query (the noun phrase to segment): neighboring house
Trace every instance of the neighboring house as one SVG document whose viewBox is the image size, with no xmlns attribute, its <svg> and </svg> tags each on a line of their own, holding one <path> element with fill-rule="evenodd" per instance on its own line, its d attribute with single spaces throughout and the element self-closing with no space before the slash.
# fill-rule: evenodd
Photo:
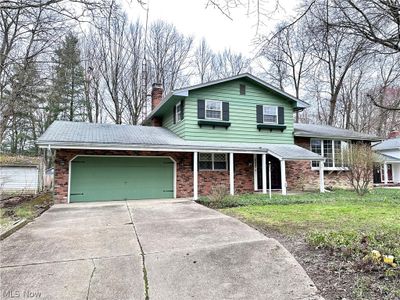
<svg viewBox="0 0 400 300">
<path fill-rule="evenodd" d="M 374 183 L 380 184 L 381 183 L 386 184 L 390 183 L 399 184 L 400 182 L 400 136 L 392 133 L 392 137 L 373 146 L 373 150 L 378 153 L 378 157 L 379 167 L 375 170 L 374 179 Z"/>
<path fill-rule="evenodd" d="M 244 74 L 173 91 L 162 100 L 163 88 L 155 83 L 152 90 L 152 111 L 144 122 L 143 126 L 79 123 L 55 121 L 37 141 L 39 147 L 56 149 L 54 190 L 57 203 L 88 201 L 190 197 L 196 199 L 201 195 L 210 194 L 215 186 L 225 186 L 229 194 L 255 192 L 267 193 L 269 182 L 269 165 L 271 165 L 271 188 L 280 190 L 284 195 L 288 190 L 315 189 L 325 190 L 325 179 L 330 185 L 345 186 L 342 173 L 346 169 L 336 164 L 334 157 L 352 140 L 378 140 L 374 137 L 325 126 L 293 124 L 293 113 L 307 108 L 308 104 L 276 88 L 249 74 Z"/>
<path fill-rule="evenodd" d="M 42 163 L 40 157 L 16 156 L 12 156 L 2 155 L 0 158 L 0 188 L 1 194 L 25 193 L 28 194 L 37 193 L 42 187 Z"/>
</svg>

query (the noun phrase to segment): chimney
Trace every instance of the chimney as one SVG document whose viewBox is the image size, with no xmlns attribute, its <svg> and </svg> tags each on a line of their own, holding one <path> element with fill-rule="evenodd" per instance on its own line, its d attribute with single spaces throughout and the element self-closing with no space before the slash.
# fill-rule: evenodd
<svg viewBox="0 0 400 300">
<path fill-rule="evenodd" d="M 163 88 L 161 84 L 157 83 L 153 83 L 152 88 L 151 94 L 151 98 L 152 110 L 154 110 L 159 105 L 162 100 L 163 92 Z"/>
<path fill-rule="evenodd" d="M 388 136 L 388 139 L 391 139 L 400 137 L 400 131 L 398 130 L 394 130 L 390 132 Z"/>
</svg>

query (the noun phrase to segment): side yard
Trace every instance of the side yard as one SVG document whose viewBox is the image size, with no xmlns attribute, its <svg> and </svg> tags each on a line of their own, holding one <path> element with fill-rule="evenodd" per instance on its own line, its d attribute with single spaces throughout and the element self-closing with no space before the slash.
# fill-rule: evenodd
<svg viewBox="0 0 400 300">
<path fill-rule="evenodd" d="M 0 201 L 0 233 L 2 234 L 7 231 L 14 225 L 24 220 L 30 221 L 38 216 L 50 207 L 53 203 L 53 198 L 51 193 L 47 192 L 36 196 L 28 195 L 21 195 L 5 198 Z"/>
<path fill-rule="evenodd" d="M 257 194 L 238 196 L 225 196 L 218 194 L 198 201 L 207 206 L 218 209 L 227 214 L 238 218 L 261 231 L 267 236 L 276 238 L 290 251 L 303 266 L 320 290 L 325 299 L 400 299 L 400 190 L 375 189 L 362 198 L 350 191 L 338 190 L 324 194 L 314 193 L 287 196 L 273 195 L 272 200 L 264 195 Z"/>
</svg>

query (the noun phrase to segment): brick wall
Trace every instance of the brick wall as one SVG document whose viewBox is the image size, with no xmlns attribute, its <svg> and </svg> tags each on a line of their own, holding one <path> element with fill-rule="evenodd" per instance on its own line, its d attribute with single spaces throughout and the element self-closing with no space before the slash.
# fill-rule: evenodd
<svg viewBox="0 0 400 300">
<path fill-rule="evenodd" d="M 311 170 L 311 161 L 286 161 L 286 170 L 287 182 L 288 190 L 315 190 L 319 189 L 319 170 Z M 325 171 L 324 173 L 325 187 L 328 188 L 351 188 L 351 187 L 347 178 L 345 171 Z M 310 149 L 310 138 L 296 137 L 295 140 L 295 144 L 308 150 Z"/>
<path fill-rule="evenodd" d="M 178 198 L 193 197 L 193 153 L 163 152 L 123 151 L 89 150 L 63 150 L 56 150 L 55 164 L 54 191 L 56 203 L 67 203 L 68 187 L 69 161 L 77 155 L 113 155 L 136 156 L 168 156 L 175 160 L 177 164 L 177 168 L 176 193 Z M 235 192 L 242 193 L 253 191 L 253 156 L 244 154 L 235 154 Z M 229 171 L 199 171 L 199 195 L 205 195 L 209 194 L 214 186 L 223 185 L 229 190 Z"/>
</svg>

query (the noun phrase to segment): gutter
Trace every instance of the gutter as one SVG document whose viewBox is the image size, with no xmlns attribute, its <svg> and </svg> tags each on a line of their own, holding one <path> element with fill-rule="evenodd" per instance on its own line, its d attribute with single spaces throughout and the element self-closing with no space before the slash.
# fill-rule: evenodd
<svg viewBox="0 0 400 300">
<path fill-rule="evenodd" d="M 300 160 L 325 161 L 325 158 L 320 156 L 316 157 L 284 157 L 269 150 L 270 149 L 259 147 L 260 148 L 247 149 L 241 148 L 214 146 L 203 146 L 177 145 L 156 145 L 152 146 L 141 144 L 134 145 L 96 144 L 90 144 L 84 145 L 80 144 L 52 143 L 52 149 L 73 149 L 96 150 L 136 151 L 151 151 L 174 152 L 195 152 L 218 153 L 222 153 L 231 152 L 245 154 L 269 154 L 282 160 Z M 41 142 L 36 144 L 41 148 L 46 148 L 50 146 L 50 143 Z"/>
</svg>

